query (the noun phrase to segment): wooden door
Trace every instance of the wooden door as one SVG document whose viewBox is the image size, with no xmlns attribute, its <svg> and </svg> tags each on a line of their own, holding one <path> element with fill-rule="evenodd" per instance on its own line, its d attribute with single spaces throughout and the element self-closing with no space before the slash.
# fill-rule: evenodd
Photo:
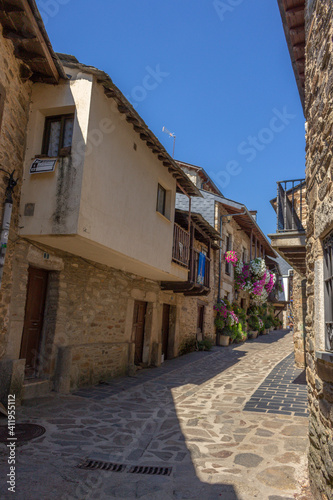
<svg viewBox="0 0 333 500">
<path fill-rule="evenodd" d="M 202 340 L 204 337 L 204 314 L 205 306 L 203 305 L 198 305 L 197 324 L 197 334 L 198 340 Z"/>
<path fill-rule="evenodd" d="M 26 378 L 34 378 L 37 374 L 42 330 L 47 286 L 48 272 L 43 270 L 30 267 L 28 273 L 28 280 L 27 293 L 24 324 L 21 345 L 20 358 L 26 359 L 25 374 Z"/>
<path fill-rule="evenodd" d="M 163 308 L 162 327 L 162 354 L 164 354 L 164 360 L 168 359 L 168 351 L 169 331 L 169 327 L 170 309 L 170 305 L 166 304 L 163 304 Z"/>
<path fill-rule="evenodd" d="M 146 302 L 139 301 L 135 301 L 134 308 L 133 326 L 134 332 L 135 346 L 135 350 L 134 363 L 137 365 L 142 363 L 144 340 L 145 318 L 147 306 Z"/>
</svg>

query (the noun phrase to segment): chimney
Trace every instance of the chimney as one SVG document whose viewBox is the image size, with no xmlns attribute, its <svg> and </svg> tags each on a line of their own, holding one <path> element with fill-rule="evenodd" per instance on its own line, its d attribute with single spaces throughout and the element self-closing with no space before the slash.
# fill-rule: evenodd
<svg viewBox="0 0 333 500">
<path fill-rule="evenodd" d="M 255 221 L 257 221 L 257 210 L 249 210 L 249 212 Z"/>
</svg>

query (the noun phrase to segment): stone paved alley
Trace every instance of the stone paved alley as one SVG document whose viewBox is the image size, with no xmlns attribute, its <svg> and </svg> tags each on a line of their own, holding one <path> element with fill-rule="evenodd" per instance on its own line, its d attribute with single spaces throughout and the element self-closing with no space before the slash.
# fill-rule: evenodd
<svg viewBox="0 0 333 500">
<path fill-rule="evenodd" d="M 307 431 L 306 388 L 301 371 L 294 368 L 292 357 L 292 334 L 286 331 L 278 331 L 243 344 L 194 353 L 167 362 L 160 368 L 141 371 L 136 377 L 124 378 L 92 388 L 83 389 L 72 395 L 51 397 L 18 409 L 18 422 L 38 423 L 46 428 L 45 435 L 17 447 L 17 486 L 15 495 L 9 494 L 5 485 L 1 485 L 1 498 L 15 498 L 25 500 L 82 499 L 174 499 L 273 500 L 312 499 L 306 488 L 307 476 L 306 467 Z M 109 462 L 123 466 L 119 472 L 83 469 L 76 467 L 86 459 Z M 170 475 L 156 475 L 142 474 L 130 466 L 168 467 Z M 1 481 L 7 473 L 7 448 L 1 443 Z M 3 417 L 0 424 L 7 423 Z"/>
</svg>

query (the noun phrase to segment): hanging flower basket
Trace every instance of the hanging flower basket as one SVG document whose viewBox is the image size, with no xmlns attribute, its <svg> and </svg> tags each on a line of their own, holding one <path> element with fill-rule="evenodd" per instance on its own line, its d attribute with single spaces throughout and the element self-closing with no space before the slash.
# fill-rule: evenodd
<svg viewBox="0 0 333 500">
<path fill-rule="evenodd" d="M 226 262 L 231 263 L 235 267 L 238 261 L 237 253 L 234 251 L 226 251 L 224 257 L 226 261 Z"/>
<path fill-rule="evenodd" d="M 257 258 L 248 263 L 245 263 L 238 261 L 235 266 L 235 289 L 245 291 L 249 293 L 253 304 L 260 305 L 266 302 L 268 298 L 268 296 L 274 288 L 276 281 L 276 275 L 270 272 L 266 266 L 264 258 Z"/>
</svg>

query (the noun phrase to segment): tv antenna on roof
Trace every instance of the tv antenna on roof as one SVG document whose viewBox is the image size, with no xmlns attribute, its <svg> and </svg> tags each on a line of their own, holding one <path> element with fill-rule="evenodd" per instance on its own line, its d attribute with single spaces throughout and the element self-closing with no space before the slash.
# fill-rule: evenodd
<svg viewBox="0 0 333 500">
<path fill-rule="evenodd" d="M 175 146 L 176 135 L 175 134 L 170 132 L 167 128 L 163 126 L 162 131 L 169 135 L 169 137 L 173 138 L 173 153 L 172 157 L 174 158 Z"/>
</svg>

